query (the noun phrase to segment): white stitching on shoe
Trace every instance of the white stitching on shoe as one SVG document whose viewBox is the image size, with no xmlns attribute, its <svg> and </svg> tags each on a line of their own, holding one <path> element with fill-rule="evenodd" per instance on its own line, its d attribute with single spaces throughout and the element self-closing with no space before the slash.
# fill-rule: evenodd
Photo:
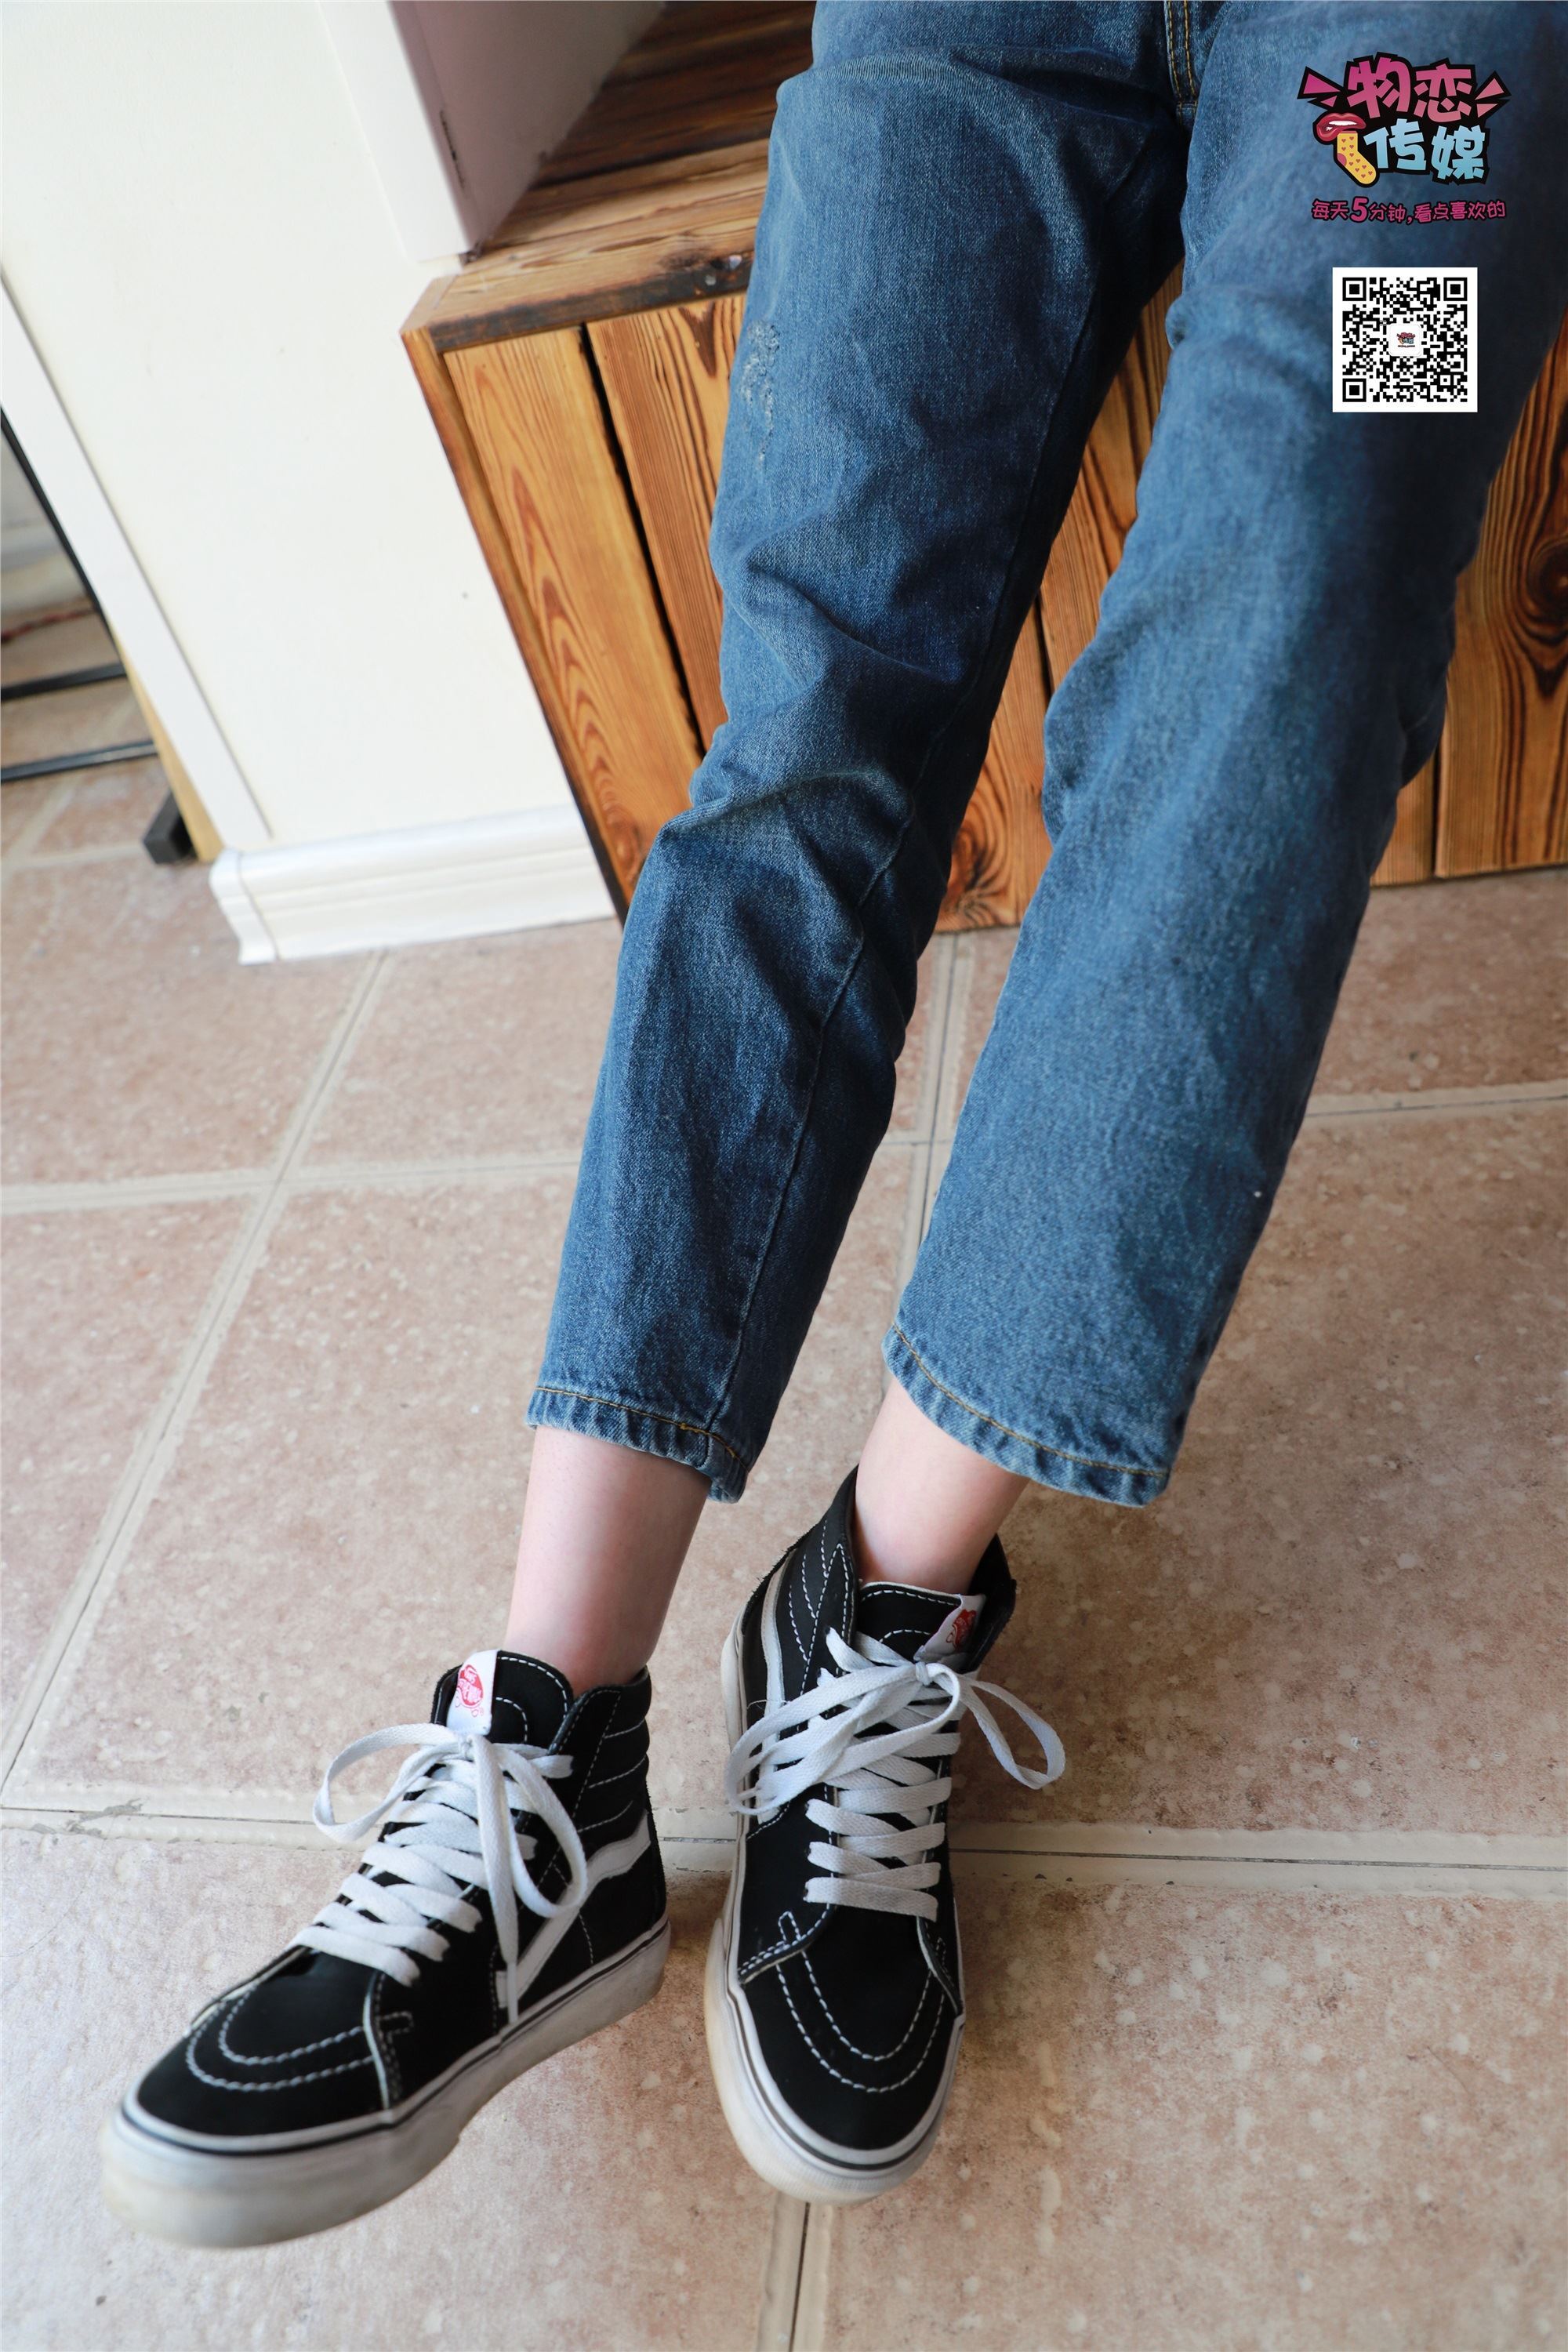
<svg viewBox="0 0 1568 2352">
<path fill-rule="evenodd" d="M 402 2011 L 383 2015 L 380 2005 L 381 1991 L 387 1979 L 378 1976 L 377 1982 L 378 1994 L 375 2019 L 384 2062 L 390 2074 L 390 2105 L 400 2105 L 404 2095 L 401 2068 L 394 2040 L 395 2034 L 414 2031 L 416 2021 L 411 2012 Z"/>
<path fill-rule="evenodd" d="M 834 1570 L 842 1559 L 847 1576 L 847 1562 L 842 1543 L 837 1545 L 830 1563 L 826 1551 L 826 1528 L 819 1534 L 819 1557 L 822 1566 L 822 1581 L 814 1609 L 810 1639 L 803 1642 L 795 1612 L 794 1584 L 789 1585 L 790 1622 L 801 1653 L 803 1673 L 809 1669 Z"/>
<path fill-rule="evenodd" d="M 852 2042 L 836 2021 L 813 1969 L 808 1948 L 800 1954 L 804 1967 L 820 2004 L 826 2021 L 837 2039 L 855 2055 L 870 2063 L 889 2063 L 912 2036 L 921 2020 L 927 1999 L 933 1989 L 933 1979 L 927 1974 L 917 2008 L 906 2031 L 898 2042 L 886 2052 L 873 2053 L 863 2050 Z"/>
<path fill-rule="evenodd" d="M 507 1695 L 497 1693 L 492 1699 L 492 1708 L 504 1706 L 523 1717 L 526 1726 L 528 1716 L 528 1709 L 524 1705 Z"/>
<path fill-rule="evenodd" d="M 886 1593 L 927 1599 L 940 1597 L 936 1589 L 906 1583 L 894 1580 L 878 1578 L 874 1581 L 878 1590 Z M 958 1595 L 946 1596 L 956 1600 Z"/>
<path fill-rule="evenodd" d="M 752 1968 L 773 1957 L 799 1939 L 797 1930 L 783 1935 L 773 1943 L 756 1951 L 744 1965 Z"/>
<path fill-rule="evenodd" d="M 241 2009 L 251 1997 L 253 1987 L 228 2011 L 218 2029 L 217 2042 L 220 2053 L 234 2064 L 244 2066 L 263 2066 L 289 2063 L 357 2035 L 362 2029 L 357 2025 L 290 2050 L 255 2056 L 240 2053 L 232 2047 L 228 2040 L 229 2026 L 237 2020 Z"/>
<path fill-rule="evenodd" d="M 379 2014 L 382 1992 L 385 1979 L 378 1971 L 372 1979 L 362 2013 L 362 2029 L 376 2065 L 379 2088 L 384 2110 L 389 2110 L 395 2103 L 395 2095 L 386 2065 L 387 2055 L 379 2026 Z"/>
<path fill-rule="evenodd" d="M 639 1757 L 631 1767 L 614 1774 L 603 1776 L 593 1782 L 595 1790 L 605 1788 L 620 1780 L 643 1772 L 646 1768 L 646 1758 Z"/>
<path fill-rule="evenodd" d="M 926 2043 L 913 2067 L 903 2076 L 888 2084 L 872 2084 L 859 2082 L 843 2074 L 829 2062 L 817 2048 L 801 2020 L 789 1988 L 785 1972 L 781 1969 L 777 1973 L 785 2000 L 802 2038 L 823 2068 L 837 2080 L 859 2092 L 869 2095 L 884 2095 L 902 2087 L 920 2073 L 942 2022 L 940 2008 Z"/>
<path fill-rule="evenodd" d="M 819 1553 L 822 1562 L 822 1580 L 813 1615 L 811 1642 L 805 1654 L 805 1661 L 807 1666 L 819 1633 L 822 1614 L 826 1602 L 831 1573 L 831 1570 L 826 1549 L 826 1533 L 824 1526 L 819 1541 Z"/>
<path fill-rule="evenodd" d="M 580 1836 L 596 1832 L 621 1819 L 637 1804 L 637 1792 L 632 1792 L 624 1802 L 608 1815 L 597 1817 L 593 1822 L 578 1824 Z"/>
<path fill-rule="evenodd" d="M 622 1702 L 621 1694 L 617 1693 L 616 1699 L 606 1714 L 592 1755 L 587 1765 L 578 1776 L 577 1786 L 581 1790 L 595 1786 L 595 1769 L 607 1732 L 619 1715 Z"/>
<path fill-rule="evenodd" d="M 781 1931 L 784 1930 L 785 1920 L 789 1922 L 788 1932 L 782 1932 L 774 1943 L 756 1952 L 745 1965 L 749 1968 L 773 1957 L 805 1939 L 793 1913 L 793 1908 L 788 1908 L 782 1912 L 777 1924 Z"/>
<path fill-rule="evenodd" d="M 809 1656 L 809 1648 L 802 1636 L 795 1603 L 795 1582 L 791 1579 L 787 1590 L 787 1595 L 791 1629 L 794 1634 L 804 1663 Z"/>
<path fill-rule="evenodd" d="M 196 2061 L 194 2051 L 195 2034 L 186 2043 L 185 2055 L 188 2068 L 200 2081 L 223 2091 L 250 2094 L 259 2094 L 279 2091 L 372 2065 L 375 2063 L 373 2054 L 335 2066 L 266 2083 L 235 2081 L 207 2073 Z"/>
<path fill-rule="evenodd" d="M 558 1671 L 542 1660 L 530 1658 L 527 1662 L 550 1678 L 561 1691 L 569 1707 L 573 1696 L 570 1686 Z M 508 1697 L 502 1703 L 517 1707 L 521 1711 L 520 1703 Z M 518 1656 L 524 1654 L 503 1653 L 504 1655 Z"/>
</svg>

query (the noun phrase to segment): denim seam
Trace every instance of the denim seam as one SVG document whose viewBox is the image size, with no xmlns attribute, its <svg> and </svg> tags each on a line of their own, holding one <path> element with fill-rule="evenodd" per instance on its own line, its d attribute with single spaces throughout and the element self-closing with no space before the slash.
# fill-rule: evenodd
<svg viewBox="0 0 1568 2352">
<path fill-rule="evenodd" d="M 1173 24 L 1173 0 L 1163 0 L 1163 14 L 1166 37 L 1168 74 L 1173 96 L 1179 108 L 1184 101 Z"/>
<path fill-rule="evenodd" d="M 1035 466 L 1022 509 L 1023 517 L 1003 578 L 984 656 L 971 681 L 941 730 L 932 738 L 911 785 L 907 814 L 884 860 L 868 880 L 852 909 L 857 918 L 902 855 L 915 815 L 919 789 L 938 752 L 965 716 L 987 671 L 1006 596 L 1024 538 L 1024 526 L 1035 504 L 1063 395 L 1078 364 L 1099 298 L 1089 296 L 1057 395 L 1044 422 Z M 828 1032 L 866 950 L 863 938 L 853 953 L 822 1021 L 812 1073 L 787 1169 L 780 1185 L 772 1219 L 741 1316 L 737 1337 L 720 1401 L 710 1418 L 721 1420 L 728 1407 L 743 1351 L 749 1322 L 809 1130 Z M 1147 158 L 1151 142 L 1146 136 L 1106 199 L 1103 215 L 1108 218 Z M 744 1458 L 721 1440 L 717 1440 L 737 1461 Z"/>
<path fill-rule="evenodd" d="M 1185 74 L 1188 89 L 1188 102 L 1195 106 L 1198 94 L 1198 84 L 1194 66 L 1191 41 L 1191 0 L 1183 0 L 1184 47 L 1185 60 Z"/>
<path fill-rule="evenodd" d="M 625 1413 L 635 1414 L 693 1434 L 698 1434 L 716 1444 L 744 1468 L 748 1466 L 741 1454 L 710 1429 L 625 1400 L 606 1398 L 562 1385 L 541 1381 L 536 1384 L 536 1393 L 559 1395 Z"/>
<path fill-rule="evenodd" d="M 1081 1456 L 1017 1430 L 973 1405 L 948 1386 L 934 1373 L 900 1325 L 895 1320 L 891 1330 L 935 1388 L 972 1417 L 1039 1451 L 1084 1467 L 1112 1472 L 1135 1478 L 1149 1479 L 1164 1477 L 1166 1472 Z"/>
</svg>

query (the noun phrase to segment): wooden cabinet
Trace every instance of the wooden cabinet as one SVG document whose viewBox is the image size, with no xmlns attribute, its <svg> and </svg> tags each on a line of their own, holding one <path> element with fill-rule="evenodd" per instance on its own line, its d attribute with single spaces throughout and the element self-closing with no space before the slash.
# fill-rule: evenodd
<svg viewBox="0 0 1568 2352">
<path fill-rule="evenodd" d="M 720 593 L 706 556 L 728 396 L 764 173 L 776 84 L 809 63 L 809 6 L 689 0 L 667 10 L 612 77 L 484 253 L 429 290 L 404 331 L 406 344 L 510 615 L 612 894 L 624 909 L 658 825 L 685 803 L 690 774 L 723 714 L 719 678 Z M 1462 584 L 1447 730 L 1433 761 L 1406 789 L 1379 882 L 1405 882 L 1568 859 L 1568 581 L 1562 552 L 1568 532 L 1568 327 L 1531 398 L 1492 495 L 1479 551 Z M 1163 387 L 1172 282 L 1151 305 L 1096 425 L 1034 613 L 1020 636 L 979 783 L 956 850 L 942 920 L 945 929 L 1017 922 L 1049 854 L 1040 817 L 1041 725 L 1049 692 L 1092 635 L 1101 593 L 1124 542 Z"/>
</svg>

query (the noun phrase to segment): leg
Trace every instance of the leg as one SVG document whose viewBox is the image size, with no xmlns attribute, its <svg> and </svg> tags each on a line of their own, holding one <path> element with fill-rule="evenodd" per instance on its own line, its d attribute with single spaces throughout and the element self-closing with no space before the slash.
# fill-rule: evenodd
<svg viewBox="0 0 1568 2352">
<path fill-rule="evenodd" d="M 505 1647 L 550 1661 L 577 1690 L 628 1681 L 650 1658 L 708 1490 L 697 1471 L 664 1458 L 567 1432 L 542 1427 L 535 1435 Z"/>
<path fill-rule="evenodd" d="M 531 1422 L 655 1454 L 700 1472 L 719 1499 L 737 1498 L 762 1444 L 891 1103 L 893 1070 L 962 814 L 977 772 L 1012 648 L 1072 484 L 1087 428 L 1141 304 L 1173 260 L 1181 146 L 1154 10 L 858 5 L 818 10 L 815 68 L 782 89 L 711 544 L 725 598 L 723 679 L 729 713 L 694 781 L 691 809 L 659 833 L 627 920 L 617 996 Z"/>
<path fill-rule="evenodd" d="M 531 1420 L 541 1430 L 520 1552 L 513 1628 L 560 1624 L 564 1560 L 569 1561 L 579 1667 L 608 1672 L 658 1632 L 697 1513 L 668 1465 L 688 1466 L 720 1500 L 738 1497 L 768 1429 L 889 1108 L 916 975 L 1015 641 L 1071 488 L 1087 429 L 1143 299 L 1171 266 L 1182 141 L 1152 16 L 1142 8 L 855 6 L 818 9 L 814 70 L 782 90 L 711 541 L 726 603 L 721 668 L 729 715 L 693 782 L 691 810 L 658 835 L 628 919 L 615 1011 Z M 637 1452 L 613 1467 L 596 1439 Z"/>
<path fill-rule="evenodd" d="M 1078 1493 L 1139 1504 L 1165 1486 L 1197 1383 L 1268 1211 L 1302 1113 L 1402 780 L 1424 762 L 1440 730 L 1456 576 L 1474 548 L 1489 484 L 1562 311 L 1568 226 L 1549 125 L 1562 106 L 1561 36 L 1544 9 L 1226 7 L 1206 22 L 1185 214 L 1186 287 L 1173 312 L 1171 374 L 1124 560 L 1104 599 L 1097 637 L 1054 698 L 1047 729 L 1051 863 L 1026 923 L 923 1249 L 886 1352 L 907 1391 L 942 1427 L 1004 1468 Z M 1424 226 L 1312 221 L 1310 205 L 1334 170 L 1292 111 L 1302 67 L 1369 49 L 1476 59 L 1521 94 L 1493 130 L 1511 202 L 1508 220 Z M 1479 267 L 1479 415 L 1332 415 L 1331 408 L 1331 269 L 1412 260 Z"/>
<path fill-rule="evenodd" d="M 662 829 L 637 887 L 540 1383 L 529 1412 L 541 1434 L 524 1515 L 511 1628 L 550 1628 L 583 1672 L 609 1673 L 656 1635 L 696 1520 L 685 1465 L 721 1500 L 736 1499 L 763 1441 L 889 1108 L 916 974 L 1016 639 L 1072 484 L 1087 429 L 1144 298 L 1173 262 L 1181 141 L 1147 10 L 881 5 L 818 9 L 814 70 L 782 89 L 711 541 L 726 604 L 721 666 L 729 716 L 693 781 L 691 812 Z M 941 174 L 921 169 L 933 149 L 952 159 Z M 604 1439 L 640 1456 L 612 1465 Z M 1082 72 L 1098 46 L 1102 84 Z"/>
<path fill-rule="evenodd" d="M 950 1435 L 919 1410 L 896 1382 L 889 1389 L 860 1457 L 856 1482 L 854 1533 L 857 1561 L 862 1578 L 895 1581 L 939 1591 L 961 1592 L 1027 1481 Z"/>
</svg>

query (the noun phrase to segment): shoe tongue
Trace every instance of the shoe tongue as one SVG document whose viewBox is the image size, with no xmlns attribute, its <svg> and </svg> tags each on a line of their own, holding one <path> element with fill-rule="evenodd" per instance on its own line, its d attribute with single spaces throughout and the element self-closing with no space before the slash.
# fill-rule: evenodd
<svg viewBox="0 0 1568 2352">
<path fill-rule="evenodd" d="M 960 1597 L 911 1586 L 872 1580 L 859 1584 L 856 1610 L 856 1633 L 871 1635 L 907 1659 L 960 1664 L 986 1604 L 984 1594 Z"/>
<path fill-rule="evenodd" d="M 479 1731 L 499 1744 L 526 1744 L 547 1749 L 556 1738 L 574 1701 L 571 1686 L 554 1668 L 526 1655 L 491 1649 L 473 1653 L 438 1686 L 433 1719 L 456 1731 Z"/>
</svg>

